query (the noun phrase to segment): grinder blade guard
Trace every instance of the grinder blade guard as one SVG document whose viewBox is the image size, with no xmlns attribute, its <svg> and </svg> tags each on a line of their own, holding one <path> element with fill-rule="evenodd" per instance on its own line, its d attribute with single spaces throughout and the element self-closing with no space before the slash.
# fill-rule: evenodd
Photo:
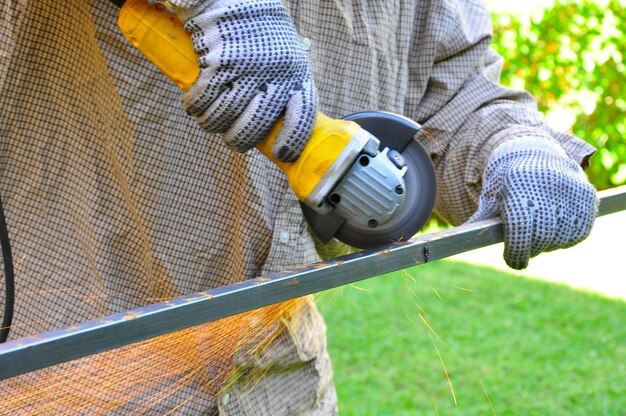
<svg viewBox="0 0 626 416">
<path fill-rule="evenodd" d="M 380 146 L 366 146 L 348 172 L 327 196 L 327 202 L 333 206 L 333 211 L 322 214 L 302 203 L 302 207 L 305 217 L 318 237 L 326 244 L 333 237 L 351 246 L 359 248 L 370 248 L 410 238 L 421 229 L 431 215 L 434 206 L 436 193 L 435 172 L 431 161 L 422 147 L 414 138 L 421 126 L 408 118 L 390 113 L 373 111 L 352 114 L 344 118 L 355 122 L 379 141 Z"/>
</svg>

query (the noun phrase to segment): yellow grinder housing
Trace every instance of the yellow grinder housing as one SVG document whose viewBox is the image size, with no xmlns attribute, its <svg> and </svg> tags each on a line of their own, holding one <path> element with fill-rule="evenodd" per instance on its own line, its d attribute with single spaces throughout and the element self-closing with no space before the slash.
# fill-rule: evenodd
<svg viewBox="0 0 626 416">
<path fill-rule="evenodd" d="M 152 4 L 147 0 L 127 0 L 120 11 L 118 23 L 124 37 L 141 52 L 181 89 L 188 90 L 196 80 L 200 72 L 197 62 L 198 57 L 193 48 L 191 38 L 176 15 L 161 3 Z M 267 138 L 258 144 L 257 148 L 286 174 L 291 188 L 300 200 L 315 208 L 319 205 L 321 196 L 318 192 L 329 179 L 334 179 L 337 172 L 330 178 L 323 179 L 336 161 L 339 166 L 346 165 L 347 160 L 354 158 L 365 144 L 363 137 L 354 143 L 353 139 L 363 135 L 362 130 L 355 122 L 332 119 L 318 112 L 312 135 L 298 159 L 290 163 L 281 162 L 274 158 L 272 152 L 273 145 L 282 125 L 282 119 L 277 122 L 270 132 Z"/>
</svg>

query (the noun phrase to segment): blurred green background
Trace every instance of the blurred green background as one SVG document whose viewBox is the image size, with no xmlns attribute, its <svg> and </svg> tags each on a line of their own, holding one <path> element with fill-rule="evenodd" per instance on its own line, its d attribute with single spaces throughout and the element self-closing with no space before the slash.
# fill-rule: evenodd
<svg viewBox="0 0 626 416">
<path fill-rule="evenodd" d="M 502 81 L 504 85 L 528 90 L 536 99 L 539 107 L 553 127 L 559 130 L 572 132 L 596 147 L 598 151 L 587 172 L 592 183 L 599 189 L 605 189 L 626 183 L 626 66 L 624 60 L 626 52 L 626 0 L 566 1 L 543 2 L 543 10 L 537 10 L 530 16 L 518 13 L 512 14 L 501 11 L 493 13 L 494 37 L 493 48 L 505 58 L 505 65 L 502 75 Z M 500 4 L 499 9 L 505 8 Z"/>
<path fill-rule="evenodd" d="M 333 365 L 341 415 L 626 415 L 626 301 L 532 279 L 505 271 L 445 260 L 394 273 L 318 295 L 318 302 L 328 325 L 328 343 Z M 626 184 L 626 67 L 623 61 L 626 50 L 626 0 L 586 1 L 539 0 L 511 1 L 486 0 L 492 12 L 495 38 L 492 47 L 506 59 L 501 82 L 515 88 L 524 88 L 534 95 L 542 112 L 555 129 L 574 133 L 599 149 L 586 173 L 598 190 Z M 593 265 L 593 272 L 584 278 L 597 281 L 601 274 L 608 281 L 624 281 L 626 264 L 617 258 L 601 265 L 598 255 L 608 245 L 616 244 L 604 233 L 595 248 L 568 257 L 568 268 Z M 606 221 L 620 221 L 618 216 L 608 216 Z M 614 236 L 622 246 L 625 236 Z M 557 260 L 551 270 L 560 268 Z M 499 260 L 501 250 L 492 258 Z"/>
</svg>

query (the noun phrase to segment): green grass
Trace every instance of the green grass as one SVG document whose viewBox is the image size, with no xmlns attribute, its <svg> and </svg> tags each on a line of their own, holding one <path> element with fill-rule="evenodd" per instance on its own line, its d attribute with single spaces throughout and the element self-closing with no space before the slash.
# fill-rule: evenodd
<svg viewBox="0 0 626 416">
<path fill-rule="evenodd" d="M 339 398 L 340 415 L 493 415 L 485 389 L 497 415 L 626 415 L 626 303 L 556 285 L 513 276 L 496 270 L 443 261 L 406 270 L 413 277 L 397 272 L 359 283 L 356 287 L 343 287 L 318 295 L 318 303 L 328 325 L 328 340 Z M 435 345 L 443 357 L 457 400 L 456 406 Z M 437 335 L 430 334 L 419 314 L 427 321 Z"/>
</svg>

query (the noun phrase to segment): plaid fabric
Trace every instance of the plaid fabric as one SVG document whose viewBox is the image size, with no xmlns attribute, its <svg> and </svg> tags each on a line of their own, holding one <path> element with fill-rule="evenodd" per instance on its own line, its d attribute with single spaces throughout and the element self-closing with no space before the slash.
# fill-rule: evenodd
<svg viewBox="0 0 626 416">
<path fill-rule="evenodd" d="M 180 92 L 123 40 L 116 27 L 116 8 L 105 0 L 82 2 L 17 0 L 1 5 L 0 32 L 0 185 L 16 260 L 17 290 L 13 339 L 136 307 L 151 302 L 216 287 L 317 259 L 298 205 L 281 172 L 254 150 L 243 156 L 226 149 L 219 136 L 208 136 L 180 109 Z M 573 159 L 580 163 L 594 150 L 577 138 L 552 131 L 542 120 L 528 94 L 497 85 L 502 60 L 488 49 L 491 28 L 488 14 L 478 1 L 351 0 L 287 1 L 295 25 L 308 45 L 322 111 L 335 118 L 361 110 L 386 110 L 406 115 L 425 125 L 418 139 L 433 158 L 439 180 L 438 211 L 456 224 L 466 220 L 476 208 L 484 168 L 490 152 L 502 142 L 525 135 L 559 141 Z M 225 415 L 334 414 L 336 410 L 330 363 L 325 349 L 324 324 L 312 303 L 305 302 L 297 322 L 283 322 L 287 335 L 275 353 L 291 364 L 271 370 L 246 395 L 234 384 L 226 400 L 215 400 L 188 389 L 170 397 L 169 408 L 190 397 L 178 414 L 213 414 L 216 410 Z"/>
<path fill-rule="evenodd" d="M 582 163 L 595 149 L 576 137 L 556 132 L 546 125 L 529 93 L 502 87 L 498 82 L 503 61 L 489 46 L 492 31 L 490 17 L 481 1 L 465 0 L 440 1 L 436 0 L 341 0 L 337 1 L 290 1 L 291 12 L 302 37 L 311 39 L 310 55 L 322 110 L 332 117 L 340 117 L 353 112 L 367 110 L 382 110 L 402 114 L 422 124 L 423 128 L 417 139 L 430 154 L 436 169 L 439 188 L 436 205 L 438 212 L 454 224 L 461 224 L 476 210 L 483 172 L 489 155 L 498 145 L 515 137 L 528 136 L 557 140 L 575 161 Z"/>
</svg>

